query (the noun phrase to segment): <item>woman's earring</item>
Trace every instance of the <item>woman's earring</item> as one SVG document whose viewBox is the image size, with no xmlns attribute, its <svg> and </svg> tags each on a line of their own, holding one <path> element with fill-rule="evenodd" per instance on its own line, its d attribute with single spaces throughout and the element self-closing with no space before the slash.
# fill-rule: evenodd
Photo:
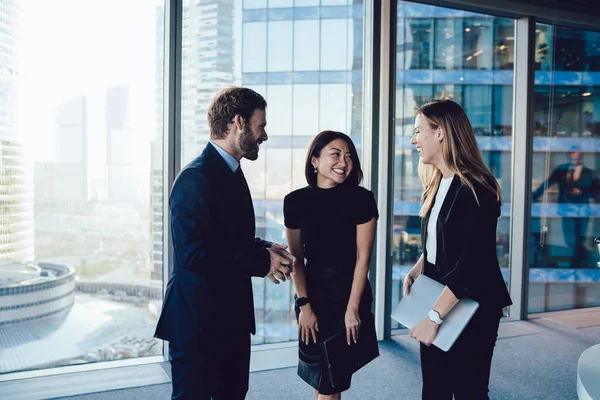
<svg viewBox="0 0 600 400">
<path fill-rule="evenodd" d="M 318 172 L 316 168 L 314 170 L 315 175 L 316 173 L 317 175 L 317 171 Z"/>
</svg>

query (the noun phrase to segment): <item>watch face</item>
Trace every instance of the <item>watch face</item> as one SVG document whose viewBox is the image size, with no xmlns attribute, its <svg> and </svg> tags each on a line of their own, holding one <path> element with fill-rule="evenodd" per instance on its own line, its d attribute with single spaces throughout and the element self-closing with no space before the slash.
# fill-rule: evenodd
<svg viewBox="0 0 600 400">
<path fill-rule="evenodd" d="M 438 324 L 442 323 L 440 322 L 442 321 L 438 312 L 434 310 L 430 310 L 428 313 L 430 320 Z"/>
<path fill-rule="evenodd" d="M 297 306 L 300 307 L 305 305 L 309 302 L 308 301 L 306 298 L 302 297 L 303 298 L 298 298 L 296 301 Z"/>
</svg>

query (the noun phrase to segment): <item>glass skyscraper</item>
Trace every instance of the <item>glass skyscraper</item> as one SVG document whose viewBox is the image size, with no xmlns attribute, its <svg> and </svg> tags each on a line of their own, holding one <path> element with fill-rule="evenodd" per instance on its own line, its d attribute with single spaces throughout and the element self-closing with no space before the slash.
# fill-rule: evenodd
<svg viewBox="0 0 600 400">
<path fill-rule="evenodd" d="M 21 19 L 21 8 L 19 0 L 0 0 L 0 20 L 2 24 L 0 31 L 0 199 L 0 260 L 31 260 L 33 256 L 34 233 L 33 226 L 33 206 L 31 192 L 27 184 L 28 178 L 24 168 L 25 159 L 24 146 L 17 136 L 17 77 L 19 73 L 19 38 Z"/>
</svg>

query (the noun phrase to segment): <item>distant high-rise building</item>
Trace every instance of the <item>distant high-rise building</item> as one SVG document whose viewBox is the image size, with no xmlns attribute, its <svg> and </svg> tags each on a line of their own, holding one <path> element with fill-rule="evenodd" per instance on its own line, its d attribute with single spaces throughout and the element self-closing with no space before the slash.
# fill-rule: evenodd
<svg viewBox="0 0 600 400">
<path fill-rule="evenodd" d="M 182 164 L 186 164 L 199 154 L 209 139 L 209 128 L 206 118 L 207 108 L 216 92 L 234 82 L 234 60 L 235 52 L 233 35 L 234 27 L 234 0 L 185 0 L 183 16 L 183 58 L 182 85 L 183 89 L 182 124 Z"/>
<path fill-rule="evenodd" d="M 130 89 L 128 85 L 120 85 L 107 89 L 105 98 L 106 112 L 106 127 L 107 147 L 105 176 L 106 192 L 106 199 L 108 203 L 127 204 L 133 204 L 137 202 L 137 183 L 135 179 L 133 156 L 134 149 L 133 144 L 133 130 L 131 125 L 129 105 L 130 97 Z"/>
<path fill-rule="evenodd" d="M 33 256 L 33 206 L 30 193 L 27 189 L 23 148 L 17 137 L 16 118 L 17 114 L 16 78 L 19 70 L 18 59 L 18 37 L 21 14 L 21 8 L 18 1 L 0 1 L 0 22 L 3 26 L 0 36 L 0 187 L 0 259 L 23 260 L 30 260 Z"/>
<path fill-rule="evenodd" d="M 156 280 L 162 280 L 163 276 L 163 114 L 164 110 L 163 99 L 164 51 L 164 7 L 157 7 L 156 14 L 156 34 L 155 81 L 155 97 L 156 101 L 155 108 L 155 117 L 156 127 L 155 138 L 151 144 L 151 171 L 150 192 L 151 208 L 150 213 L 151 219 L 152 255 L 152 264 L 151 279 Z"/>
<path fill-rule="evenodd" d="M 87 99 L 83 96 L 78 96 L 63 103 L 57 107 L 56 120 L 56 162 L 39 162 L 34 165 L 34 189 L 36 210 L 40 209 L 73 212 L 81 211 L 85 206 L 88 200 L 87 163 Z"/>
</svg>

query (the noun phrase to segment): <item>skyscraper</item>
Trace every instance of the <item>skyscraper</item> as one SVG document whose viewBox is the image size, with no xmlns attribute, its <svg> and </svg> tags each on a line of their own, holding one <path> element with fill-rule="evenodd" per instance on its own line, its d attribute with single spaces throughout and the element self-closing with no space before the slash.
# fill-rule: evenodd
<svg viewBox="0 0 600 400">
<path fill-rule="evenodd" d="M 128 85 L 119 85 L 107 89 L 105 98 L 106 112 L 106 135 L 107 139 L 106 172 L 106 198 L 109 203 L 134 204 L 137 200 L 137 184 L 134 173 L 133 148 L 133 130 L 131 125 L 129 105 L 130 97 L 130 89 Z"/>
<path fill-rule="evenodd" d="M 155 110 L 156 128 L 155 137 L 151 144 L 151 166 L 150 199 L 151 208 L 150 212 L 152 247 L 152 262 L 151 279 L 156 280 L 162 280 L 163 276 L 163 130 L 164 126 L 163 115 L 164 110 L 163 105 L 164 47 L 164 7 L 157 7 L 156 12 L 156 37 L 155 44 L 156 48 L 155 69 L 155 102 Z"/>
<path fill-rule="evenodd" d="M 56 211 L 79 212 L 84 209 L 88 199 L 87 180 L 87 99 L 83 96 L 78 96 L 58 105 L 56 112 L 56 162 L 36 162 L 34 170 L 34 189 L 36 210 L 41 209 Z"/>
<path fill-rule="evenodd" d="M 25 172 L 23 146 L 18 139 L 16 122 L 17 112 L 16 79 L 19 71 L 18 56 L 18 37 L 21 14 L 21 7 L 18 1 L 10 0 L 0 0 L 0 20 L 5 27 L 0 32 L 0 259 L 25 260 L 33 258 L 33 207 L 30 193 L 27 189 L 27 178 Z"/>
<path fill-rule="evenodd" d="M 186 164 L 199 154 L 209 139 L 209 129 L 206 118 L 207 108 L 216 92 L 225 86 L 233 84 L 234 60 L 234 0 L 186 0 L 184 4 L 183 21 L 183 57 L 182 84 L 183 89 L 182 122 L 182 164 Z"/>
</svg>

